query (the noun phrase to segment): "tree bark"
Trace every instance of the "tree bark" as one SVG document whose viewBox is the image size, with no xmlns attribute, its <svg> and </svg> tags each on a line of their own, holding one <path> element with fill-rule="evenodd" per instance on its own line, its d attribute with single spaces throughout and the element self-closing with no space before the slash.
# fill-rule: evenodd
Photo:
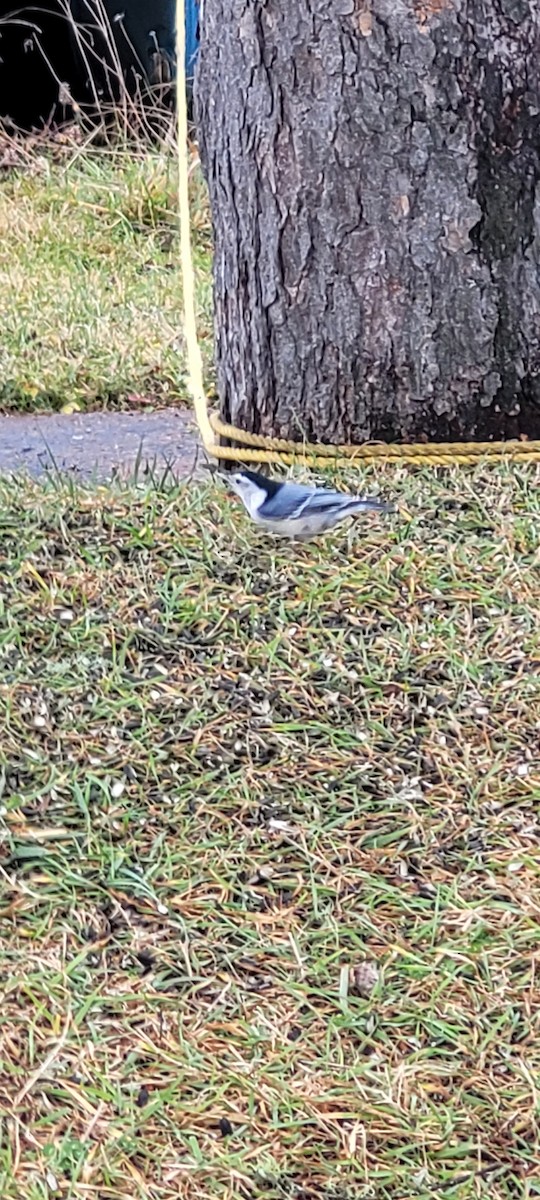
<svg viewBox="0 0 540 1200">
<path fill-rule="evenodd" d="M 217 379 L 223 415 L 245 429 L 302 440 L 429 439 L 540 436 L 540 6 L 537 0 L 204 0 L 196 96 L 201 155 L 209 187 L 215 238 L 214 284 Z"/>
</svg>

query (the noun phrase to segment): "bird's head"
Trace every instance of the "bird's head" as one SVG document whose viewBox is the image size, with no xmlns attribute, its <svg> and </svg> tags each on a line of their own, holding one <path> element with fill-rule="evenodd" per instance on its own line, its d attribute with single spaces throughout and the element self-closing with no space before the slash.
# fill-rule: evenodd
<svg viewBox="0 0 540 1200">
<path fill-rule="evenodd" d="M 259 509 L 261 505 L 278 491 L 280 486 L 279 482 L 270 479 L 263 475 L 246 469 L 233 473 L 227 477 L 228 484 L 242 500 L 246 508 L 252 516 Z"/>
<path fill-rule="evenodd" d="M 227 479 L 229 485 L 232 489 L 246 504 L 253 494 L 255 489 L 259 490 L 246 473 L 239 471 L 231 474 Z"/>
</svg>

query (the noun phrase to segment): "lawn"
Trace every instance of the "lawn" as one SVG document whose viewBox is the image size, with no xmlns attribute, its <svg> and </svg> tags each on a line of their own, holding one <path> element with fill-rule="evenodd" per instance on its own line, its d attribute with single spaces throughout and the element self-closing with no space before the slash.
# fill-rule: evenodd
<svg viewBox="0 0 540 1200">
<path fill-rule="evenodd" d="M 0 185 L 0 411 L 41 409 L 127 407 L 176 403 L 187 395 L 182 342 L 182 300 L 179 267 L 176 168 L 173 154 L 134 147 L 128 150 L 79 144 L 66 135 L 66 142 L 48 140 L 16 144 L 0 140 L 0 157 L 4 165 Z M 200 168 L 194 158 L 191 180 L 191 197 L 195 268 L 198 287 L 199 331 L 207 366 L 211 367 L 210 223 Z"/>
<path fill-rule="evenodd" d="M 171 1200 L 175 1197 L 283 1200 L 513 1199 L 538 1196 L 540 873 L 540 721 L 538 588 L 540 475 L 532 469 L 502 466 L 491 470 L 413 473 L 385 467 L 376 476 L 384 496 L 405 501 L 413 519 L 372 517 L 298 549 L 262 538 L 220 485 L 133 485 L 93 491 L 49 483 L 0 482 L 1 616 L 0 751 L 2 794 L 0 934 L 3 944 L 0 1088 L 6 1111 L 0 1162 L 2 1200 Z"/>
</svg>

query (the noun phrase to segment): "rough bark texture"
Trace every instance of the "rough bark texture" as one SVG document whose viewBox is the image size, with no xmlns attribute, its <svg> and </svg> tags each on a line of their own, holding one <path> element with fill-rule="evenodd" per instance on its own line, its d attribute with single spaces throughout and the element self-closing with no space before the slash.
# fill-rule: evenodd
<svg viewBox="0 0 540 1200">
<path fill-rule="evenodd" d="M 528 0 L 205 0 L 197 84 L 198 121 L 202 158 L 209 185 L 215 233 L 215 312 L 218 383 L 223 413 L 246 429 L 290 437 L 352 442 L 370 438 L 540 437 L 540 3 Z"/>
</svg>

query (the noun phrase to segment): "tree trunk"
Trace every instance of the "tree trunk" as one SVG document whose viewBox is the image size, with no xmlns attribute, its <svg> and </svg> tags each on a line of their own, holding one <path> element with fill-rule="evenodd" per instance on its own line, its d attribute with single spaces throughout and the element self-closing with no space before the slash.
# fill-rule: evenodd
<svg viewBox="0 0 540 1200">
<path fill-rule="evenodd" d="M 538 0 L 205 0 L 196 91 L 201 154 L 210 192 L 215 238 L 214 282 L 217 377 L 223 415 L 245 429 L 298 439 L 356 442 L 368 439 L 451 439 L 540 435 L 540 8 Z"/>
</svg>

